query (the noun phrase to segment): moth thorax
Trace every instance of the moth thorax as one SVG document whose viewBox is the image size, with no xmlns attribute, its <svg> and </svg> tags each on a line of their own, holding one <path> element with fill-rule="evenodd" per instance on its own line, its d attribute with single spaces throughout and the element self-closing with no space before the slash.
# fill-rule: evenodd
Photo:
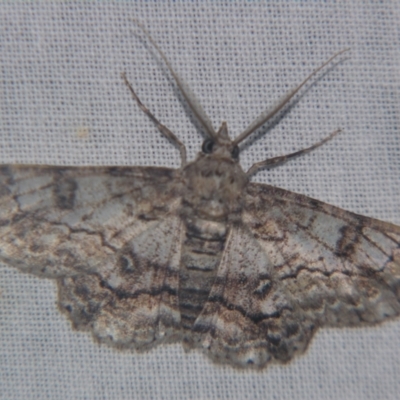
<svg viewBox="0 0 400 400">
<path fill-rule="evenodd" d="M 187 166 L 184 171 L 185 188 L 183 195 L 187 216 L 191 214 L 203 219 L 217 221 L 227 221 L 229 217 L 241 210 L 241 196 L 248 181 L 247 177 L 239 165 L 233 160 L 201 154 L 197 160 Z"/>
</svg>

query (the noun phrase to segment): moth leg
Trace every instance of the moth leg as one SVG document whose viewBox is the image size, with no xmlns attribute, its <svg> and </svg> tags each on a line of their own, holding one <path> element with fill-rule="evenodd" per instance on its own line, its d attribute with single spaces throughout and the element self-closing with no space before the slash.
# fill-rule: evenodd
<svg viewBox="0 0 400 400">
<path fill-rule="evenodd" d="M 247 176 L 250 176 L 254 174 L 259 170 L 263 168 L 272 168 L 282 164 L 294 158 L 305 154 L 310 152 L 315 149 L 321 146 L 331 139 L 336 135 L 341 132 L 341 129 L 338 129 L 332 133 L 322 140 L 307 148 L 302 149 L 292 153 L 281 156 L 270 158 L 260 162 L 255 163 L 251 167 L 246 173 Z"/>
<path fill-rule="evenodd" d="M 186 149 L 184 144 L 177 138 L 175 134 L 164 125 L 160 123 L 154 115 L 150 111 L 141 101 L 134 91 L 132 86 L 128 80 L 126 76 L 125 71 L 120 75 L 131 92 L 132 95 L 139 107 L 156 125 L 159 131 L 177 147 L 179 148 L 181 159 L 181 166 L 185 166 L 187 161 L 186 154 Z"/>
</svg>

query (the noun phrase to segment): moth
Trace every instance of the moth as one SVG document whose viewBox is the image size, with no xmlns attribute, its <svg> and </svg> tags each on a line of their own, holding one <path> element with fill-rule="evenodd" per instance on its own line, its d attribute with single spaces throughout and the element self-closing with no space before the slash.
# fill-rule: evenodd
<svg viewBox="0 0 400 400">
<path fill-rule="evenodd" d="M 287 155 L 255 163 L 246 173 L 239 164 L 239 145 L 258 128 L 276 115 L 314 75 L 344 51 L 332 57 L 283 98 L 274 108 L 263 113 L 241 134 L 231 140 L 225 121 L 217 132 L 194 95 L 172 68 L 166 57 L 142 26 L 142 30 L 165 62 L 182 94 L 207 136 L 196 159 L 188 163 L 184 144 L 165 126 L 160 123 L 140 100 L 123 73 L 123 78 L 137 103 L 159 129 L 180 150 L 181 166 L 177 169 L 158 167 L 71 167 L 24 165 L 2 165 L 0 169 L 0 260 L 25 272 L 57 280 L 59 309 L 71 320 L 74 329 L 91 332 L 98 341 L 122 349 L 148 350 L 162 343 L 182 342 L 186 349 L 198 349 L 215 361 L 239 367 L 261 368 L 272 362 L 287 362 L 304 351 L 318 328 L 368 326 L 398 316 L 400 312 L 400 226 L 352 213 L 305 196 L 264 184 L 250 182 L 250 177 L 261 168 L 271 168 L 314 149 L 333 137 L 338 131 L 310 147 Z"/>
</svg>

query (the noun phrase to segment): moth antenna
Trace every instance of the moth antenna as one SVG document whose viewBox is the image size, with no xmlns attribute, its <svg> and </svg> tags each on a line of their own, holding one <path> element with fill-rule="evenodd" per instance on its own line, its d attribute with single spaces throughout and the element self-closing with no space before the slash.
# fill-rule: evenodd
<svg viewBox="0 0 400 400">
<path fill-rule="evenodd" d="M 200 103 L 197 99 L 192 91 L 189 87 L 178 75 L 173 69 L 170 63 L 165 55 L 142 24 L 135 19 L 131 20 L 139 27 L 157 51 L 165 63 L 173 77 L 185 100 L 196 117 L 209 136 L 217 141 L 217 135 L 215 130 L 212 125 L 211 121 L 205 112 Z"/>
<path fill-rule="evenodd" d="M 330 63 L 336 58 L 351 49 L 347 48 L 340 51 L 335 54 L 319 67 L 312 72 L 302 83 L 295 88 L 286 93 L 278 103 L 271 108 L 269 108 L 262 113 L 240 134 L 238 136 L 233 142 L 234 145 L 237 145 L 245 139 L 261 126 L 277 114 L 299 91 L 305 84 L 321 70 Z"/>
</svg>

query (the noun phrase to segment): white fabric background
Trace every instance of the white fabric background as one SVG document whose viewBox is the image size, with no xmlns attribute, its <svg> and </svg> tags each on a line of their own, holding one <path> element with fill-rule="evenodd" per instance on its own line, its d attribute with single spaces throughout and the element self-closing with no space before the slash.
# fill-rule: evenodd
<svg viewBox="0 0 400 400">
<path fill-rule="evenodd" d="M 216 128 L 225 119 L 235 137 L 268 105 L 272 104 L 338 50 L 350 47 L 349 57 L 318 80 L 282 120 L 241 154 L 242 165 L 248 167 L 255 161 L 296 150 L 316 142 L 340 126 L 345 131 L 320 149 L 273 171 L 259 173 L 254 179 L 308 195 L 356 212 L 400 224 L 400 134 L 399 130 L 400 72 L 399 2 L 338 1 L 334 2 L 303 1 L 237 2 L 42 2 L 20 3 L 2 1 L 0 5 L 0 162 L 85 165 L 157 165 L 178 167 L 179 152 L 165 140 L 135 104 L 119 76 L 125 70 L 138 94 L 155 115 L 186 143 L 190 158 L 194 157 L 203 139 L 192 125 L 165 73 L 144 43 L 130 19 L 136 18 L 143 22 L 168 56 L 175 68 L 197 95 Z M 17 273 L 11 266 L 0 265 L 0 399 L 357 399 L 398 398 L 400 391 L 400 320 L 367 329 L 320 330 L 305 355 L 284 366 L 273 365 L 261 372 L 241 371 L 215 365 L 199 353 L 185 354 L 180 345 L 163 346 L 144 354 L 121 353 L 94 343 L 89 335 L 73 331 L 69 323 L 56 309 L 56 283 Z"/>
</svg>

